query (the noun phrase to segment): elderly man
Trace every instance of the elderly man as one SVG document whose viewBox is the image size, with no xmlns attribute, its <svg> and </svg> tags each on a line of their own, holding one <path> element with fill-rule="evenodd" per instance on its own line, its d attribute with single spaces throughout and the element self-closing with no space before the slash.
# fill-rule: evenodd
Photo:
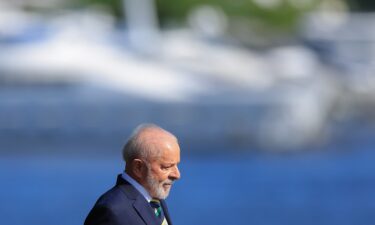
<svg viewBox="0 0 375 225">
<path fill-rule="evenodd" d="M 126 163 L 125 172 L 118 176 L 116 185 L 100 197 L 87 217 L 84 224 L 87 225 L 149 225 L 172 225 L 166 204 L 164 200 L 168 195 L 174 181 L 180 178 L 180 173 L 178 167 L 180 160 L 180 150 L 177 138 L 169 132 L 153 124 L 146 124 L 138 127 L 128 141 L 123 149 L 123 157 Z"/>
</svg>

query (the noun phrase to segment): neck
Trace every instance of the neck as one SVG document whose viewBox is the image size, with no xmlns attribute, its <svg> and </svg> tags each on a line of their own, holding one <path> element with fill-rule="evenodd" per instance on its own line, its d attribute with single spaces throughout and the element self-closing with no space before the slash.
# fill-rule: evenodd
<svg viewBox="0 0 375 225">
<path fill-rule="evenodd" d="M 125 169 L 126 174 L 127 174 L 132 178 L 145 189 L 148 193 L 150 193 L 149 189 L 147 187 L 145 179 L 143 179 L 136 175 L 133 171 L 128 168 Z"/>
</svg>

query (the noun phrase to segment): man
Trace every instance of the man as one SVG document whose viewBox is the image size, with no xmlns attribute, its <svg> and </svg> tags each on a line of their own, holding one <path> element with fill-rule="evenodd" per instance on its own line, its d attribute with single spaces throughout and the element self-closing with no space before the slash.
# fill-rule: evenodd
<svg viewBox="0 0 375 225">
<path fill-rule="evenodd" d="M 123 157 L 126 163 L 124 172 L 118 176 L 116 185 L 100 197 L 87 217 L 84 224 L 89 225 L 172 225 L 166 204 L 164 200 L 168 195 L 174 181 L 180 178 L 180 173 L 178 167 L 180 160 L 180 150 L 177 138 L 169 132 L 153 124 L 140 125 L 136 130 L 135 130 L 123 149 Z"/>
</svg>

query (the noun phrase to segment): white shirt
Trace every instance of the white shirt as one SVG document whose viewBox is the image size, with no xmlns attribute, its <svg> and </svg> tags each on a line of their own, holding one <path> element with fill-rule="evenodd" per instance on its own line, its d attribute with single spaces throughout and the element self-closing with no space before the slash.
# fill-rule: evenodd
<svg viewBox="0 0 375 225">
<path fill-rule="evenodd" d="M 122 178 L 129 182 L 132 185 L 141 193 L 148 202 L 150 202 L 152 198 L 146 189 L 135 180 L 131 177 L 124 171 L 122 174 Z"/>
</svg>

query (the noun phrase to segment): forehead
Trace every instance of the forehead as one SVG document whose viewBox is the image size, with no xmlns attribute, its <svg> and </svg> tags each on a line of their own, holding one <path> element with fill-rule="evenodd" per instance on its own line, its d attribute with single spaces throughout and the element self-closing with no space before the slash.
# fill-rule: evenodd
<svg viewBox="0 0 375 225">
<path fill-rule="evenodd" d="M 172 134 L 162 129 L 156 128 L 146 128 L 139 134 L 140 138 L 144 141 L 141 141 L 146 145 L 150 152 L 149 159 L 150 161 L 159 160 L 165 160 L 174 161 L 179 160 L 179 155 L 180 149 L 176 137 Z"/>
<path fill-rule="evenodd" d="M 176 140 L 168 140 L 170 141 L 164 140 L 157 140 L 159 141 L 153 143 L 155 154 L 152 154 L 151 159 L 152 161 L 171 162 L 176 163 L 180 161 L 180 149 L 178 144 Z"/>
</svg>

